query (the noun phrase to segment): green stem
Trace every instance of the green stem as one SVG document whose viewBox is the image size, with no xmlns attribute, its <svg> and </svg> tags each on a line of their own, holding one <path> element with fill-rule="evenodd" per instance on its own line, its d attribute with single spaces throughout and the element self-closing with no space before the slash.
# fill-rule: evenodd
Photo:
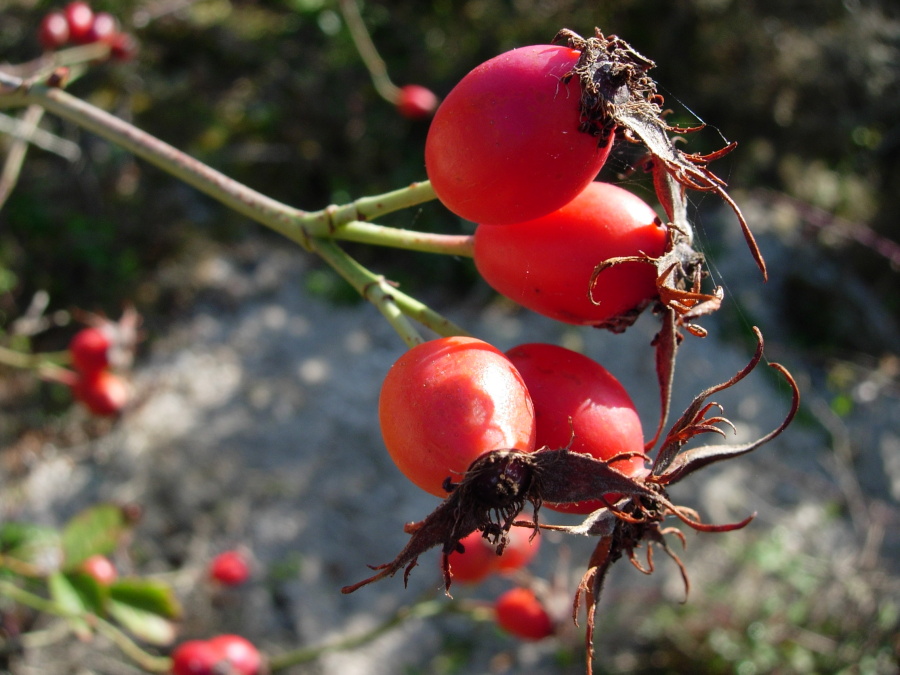
<svg viewBox="0 0 900 675">
<path fill-rule="evenodd" d="M 306 212 L 283 204 L 249 188 L 144 131 L 59 89 L 29 83 L 0 71 L 0 105 L 38 105 L 122 147 L 235 210 L 278 232 L 308 250 L 318 253 L 365 298 L 375 304 L 409 347 L 424 341 L 406 317 L 410 316 L 441 335 L 468 334 L 463 329 L 428 307 L 394 288 L 382 277 L 375 275 L 343 252 L 331 239 L 337 238 L 422 251 L 471 257 L 472 253 L 472 237 L 421 233 L 375 225 L 367 221 L 375 217 L 434 199 L 435 194 L 429 181 L 420 182 L 384 194 L 361 198 L 342 206 L 333 205 L 316 212 Z"/>
<path fill-rule="evenodd" d="M 39 370 L 45 368 L 54 368 L 59 367 L 58 361 L 63 361 L 67 360 L 68 352 L 37 353 L 39 354 L 26 353 L 0 346 L 0 364 L 23 369 L 32 369 Z"/>
<path fill-rule="evenodd" d="M 370 221 L 382 215 L 413 206 L 436 199 L 436 195 L 429 181 L 419 181 L 402 188 L 391 191 L 383 194 L 359 198 L 345 205 L 339 206 L 332 205 L 320 211 L 310 212 L 303 221 L 313 226 L 327 225 L 332 229 L 356 221 Z"/>
<path fill-rule="evenodd" d="M 51 112 L 113 142 L 219 201 L 230 208 L 267 226 L 307 249 L 311 233 L 299 221 L 306 212 L 283 204 L 247 187 L 144 131 L 61 90 L 35 85 L 24 94 L 27 102 L 39 104 Z"/>
<path fill-rule="evenodd" d="M 404 313 L 440 336 L 451 336 L 458 335 L 470 337 L 470 333 L 463 328 L 416 299 L 394 288 L 390 291 L 394 302 Z"/>
<path fill-rule="evenodd" d="M 310 248 L 325 260 L 347 281 L 355 288 L 360 295 L 378 308 L 409 348 L 421 343 L 425 340 L 396 304 L 393 297 L 393 290 L 384 278 L 374 274 L 348 255 L 332 239 L 310 239 Z"/>
<path fill-rule="evenodd" d="M 361 243 L 384 246 L 423 252 L 458 256 L 471 258 L 474 254 L 474 237 L 470 235 L 446 235 L 387 227 L 365 222 L 353 221 L 336 229 L 334 234 L 335 238 Z"/>
<path fill-rule="evenodd" d="M 323 645 L 300 648 L 272 658 L 269 663 L 270 671 L 275 672 L 295 665 L 311 662 L 325 653 L 350 650 L 369 643 L 410 619 L 430 618 L 445 613 L 477 613 L 478 608 L 467 603 L 440 598 L 417 603 L 409 607 L 403 607 L 371 629 L 360 634 L 351 636 Z"/>
<path fill-rule="evenodd" d="M 339 0 L 340 8 L 354 43 L 371 77 L 374 86 L 379 95 L 389 102 L 395 104 L 399 96 L 399 89 L 390 79 L 385 62 L 380 56 L 363 21 L 359 8 L 355 0 Z"/>
<path fill-rule="evenodd" d="M 306 212 L 274 200 L 238 182 L 157 138 L 124 121 L 61 90 L 37 84 L 28 87 L 22 79 L 0 71 L 0 107 L 36 104 L 122 147 L 238 212 L 270 228 L 308 249 L 310 238 L 316 236 L 352 239 L 363 238 L 369 243 L 406 247 L 410 234 L 392 235 L 391 228 L 384 227 L 374 230 L 368 221 L 385 214 L 436 199 L 429 181 L 415 182 L 406 187 L 378 195 L 364 197 L 342 206 L 333 205 L 318 211 Z M 432 245 L 428 250 L 441 253 L 445 252 L 440 245 Z"/>
<path fill-rule="evenodd" d="M 439 335 L 445 336 L 458 335 L 470 335 L 466 330 L 438 312 L 400 290 L 382 276 L 375 274 L 361 265 L 344 251 L 332 240 L 318 238 L 310 240 L 311 249 L 325 259 L 361 296 L 374 304 L 382 313 L 408 346 L 412 347 L 424 341 L 421 335 L 407 319 L 411 318 Z"/>
<path fill-rule="evenodd" d="M 91 614 L 87 615 L 71 611 L 50 600 L 33 594 L 5 580 L 0 580 L 0 593 L 20 604 L 45 613 L 68 619 L 84 619 L 99 632 L 116 644 L 121 650 L 141 667 L 147 671 L 163 673 L 169 671 L 171 667 L 171 658 L 153 656 L 142 649 L 122 631 L 103 619 Z"/>
</svg>

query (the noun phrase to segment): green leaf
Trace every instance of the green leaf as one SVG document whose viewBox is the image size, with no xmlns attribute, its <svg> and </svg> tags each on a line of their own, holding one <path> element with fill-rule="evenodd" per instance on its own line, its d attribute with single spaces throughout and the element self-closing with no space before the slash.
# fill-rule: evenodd
<svg viewBox="0 0 900 675">
<path fill-rule="evenodd" d="M 136 609 L 170 619 L 176 619 L 180 617 L 182 611 L 173 591 L 169 586 L 159 581 L 135 578 L 117 580 L 109 588 L 110 597 L 117 603 L 130 606 Z"/>
<path fill-rule="evenodd" d="M 62 564 L 63 550 L 60 535 L 55 529 L 24 523 L 11 522 L 0 525 L 0 551 L 3 555 L 36 567 L 43 574 L 50 574 L 58 570 Z"/>
<path fill-rule="evenodd" d="M 101 584 L 92 576 L 83 572 L 72 572 L 63 574 L 65 577 L 78 594 L 81 600 L 85 610 L 102 617 L 106 614 L 106 609 L 109 596 L 109 592 L 107 588 Z"/>
<path fill-rule="evenodd" d="M 158 614 L 118 600 L 111 600 L 109 606 L 110 614 L 125 628 L 136 637 L 148 643 L 158 645 L 168 645 L 173 643 L 176 637 L 176 628 L 172 622 Z"/>
<path fill-rule="evenodd" d="M 92 633 L 91 628 L 85 619 L 80 617 L 91 612 L 78 590 L 67 576 L 60 572 L 55 572 L 49 576 L 47 580 L 50 597 L 55 603 L 72 616 L 66 617 L 76 635 L 83 640 L 91 639 Z"/>
<path fill-rule="evenodd" d="M 75 516 L 66 524 L 62 534 L 62 542 L 65 559 L 65 569 L 70 570 L 74 569 L 93 554 L 108 555 L 114 551 L 129 528 L 129 523 L 121 507 L 113 504 L 102 504 L 86 509 Z"/>
</svg>

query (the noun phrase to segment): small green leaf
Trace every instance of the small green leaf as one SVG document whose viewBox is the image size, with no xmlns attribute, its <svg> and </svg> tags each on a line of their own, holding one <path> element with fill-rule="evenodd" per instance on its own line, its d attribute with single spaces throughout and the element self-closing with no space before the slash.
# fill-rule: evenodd
<svg viewBox="0 0 900 675">
<path fill-rule="evenodd" d="M 110 504 L 102 504 L 86 509 L 75 516 L 66 524 L 62 534 L 62 543 L 65 556 L 65 569 L 72 570 L 92 555 L 110 555 L 115 549 L 130 526 L 120 506 Z"/>
<path fill-rule="evenodd" d="M 180 617 L 182 610 L 171 588 L 162 582 L 138 578 L 116 580 L 109 588 L 110 597 L 117 603 L 127 605 L 139 610 L 170 619 L 176 619 Z"/>
<path fill-rule="evenodd" d="M 49 595 L 55 603 L 70 615 L 67 619 L 76 635 L 83 640 L 91 639 L 92 632 L 86 620 L 80 616 L 91 613 L 83 598 L 67 576 L 60 572 L 56 572 L 47 577 Z"/>
<path fill-rule="evenodd" d="M 42 574 L 50 574 L 58 570 L 62 564 L 63 552 L 60 535 L 57 531 L 51 528 L 24 523 L 11 522 L 0 525 L 0 551 L 3 555 L 36 567 Z"/>
<path fill-rule="evenodd" d="M 64 576 L 79 595 L 84 606 L 85 610 L 100 616 L 105 616 L 109 593 L 108 589 L 90 575 L 82 572 L 71 572 L 64 575 Z"/>
<path fill-rule="evenodd" d="M 127 603 L 116 600 L 111 600 L 109 606 L 110 613 L 121 625 L 138 638 L 148 643 L 158 645 L 168 645 L 174 642 L 176 635 L 176 629 L 172 622 L 156 613 L 145 610 Z"/>
</svg>

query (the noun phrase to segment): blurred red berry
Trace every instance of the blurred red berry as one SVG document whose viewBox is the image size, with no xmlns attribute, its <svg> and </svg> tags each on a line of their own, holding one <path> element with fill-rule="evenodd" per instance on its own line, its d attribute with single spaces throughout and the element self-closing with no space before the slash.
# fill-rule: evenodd
<svg viewBox="0 0 900 675">
<path fill-rule="evenodd" d="M 553 634 L 554 628 L 552 620 L 541 602 L 530 589 L 518 587 L 509 590 L 500 596 L 495 603 L 495 615 L 498 625 L 511 634 L 527 640 L 540 640 Z"/>
<path fill-rule="evenodd" d="M 217 665 L 224 660 L 221 650 L 216 648 L 207 641 L 195 640 L 190 640 L 179 645 L 172 654 L 172 666 L 171 671 L 172 675 L 218 675 L 219 671 Z"/>
<path fill-rule="evenodd" d="M 106 368 L 109 364 L 109 351 L 112 344 L 112 340 L 109 332 L 100 327 L 90 326 L 79 331 L 74 335 L 69 344 L 69 351 L 73 366 L 82 373 L 93 373 Z"/>
<path fill-rule="evenodd" d="M 121 412 L 129 400 L 129 391 L 126 382 L 119 376 L 107 370 L 101 370 L 93 372 L 80 374 L 72 386 L 73 396 L 80 401 L 94 414 L 100 416 L 113 416 Z"/>
<path fill-rule="evenodd" d="M 104 41 L 109 42 L 113 35 L 117 34 L 119 29 L 119 22 L 113 15 L 107 12 L 100 12 L 94 15 L 91 27 L 86 38 L 88 42 Z"/>
<path fill-rule="evenodd" d="M 78 44 L 84 44 L 90 41 L 89 35 L 93 24 L 94 14 L 87 2 L 80 1 L 71 2 L 65 7 L 64 12 L 68 24 L 70 40 Z"/>
<path fill-rule="evenodd" d="M 482 533 L 477 530 L 463 538 L 460 542 L 464 548 L 463 552 L 455 551 L 449 554 L 448 558 L 452 580 L 467 583 L 478 583 L 488 576 L 497 569 L 498 557 L 494 547 L 482 537 Z"/>
<path fill-rule="evenodd" d="M 397 108 L 401 115 L 409 119 L 424 119 L 430 117 L 434 112 L 438 105 L 438 97 L 430 90 L 419 85 L 406 85 L 400 89 L 398 98 L 396 104 Z"/>
<path fill-rule="evenodd" d="M 497 557 L 497 568 L 502 573 L 510 573 L 526 566 L 534 557 L 539 550 L 541 538 L 540 533 L 533 536 L 534 530 L 529 527 L 520 527 L 514 526 L 508 531 L 509 540 L 501 555 Z"/>
<path fill-rule="evenodd" d="M 210 564 L 209 571 L 211 578 L 223 584 L 230 586 L 234 586 L 242 584 L 249 578 L 250 572 L 249 563 L 245 555 L 238 551 L 233 550 L 223 552 L 214 558 Z"/>
<path fill-rule="evenodd" d="M 231 634 L 214 637 L 208 642 L 227 662 L 230 667 L 229 673 L 236 675 L 258 675 L 262 668 L 262 659 L 260 653 L 254 645 L 243 637 Z"/>
<path fill-rule="evenodd" d="M 139 48 L 138 43 L 135 37 L 128 33 L 116 32 L 106 40 L 110 46 L 112 59 L 123 61 L 129 61 L 135 57 Z"/>
<path fill-rule="evenodd" d="M 38 38 L 41 45 L 45 50 L 51 51 L 60 48 L 68 42 L 70 37 L 69 25 L 65 15 L 62 12 L 56 11 L 46 14 L 40 24 L 38 32 Z"/>
<path fill-rule="evenodd" d="M 90 557 L 83 561 L 80 566 L 80 570 L 92 577 L 100 584 L 106 586 L 110 584 L 116 580 L 118 575 L 115 567 L 111 561 L 105 556 L 97 554 Z"/>
</svg>

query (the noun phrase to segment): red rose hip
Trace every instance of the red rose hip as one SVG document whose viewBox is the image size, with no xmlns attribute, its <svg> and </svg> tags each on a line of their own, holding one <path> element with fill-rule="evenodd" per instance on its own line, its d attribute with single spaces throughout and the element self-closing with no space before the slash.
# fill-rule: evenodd
<svg viewBox="0 0 900 675">
<path fill-rule="evenodd" d="M 565 447 L 604 460 L 627 453 L 644 453 L 644 442 L 641 422 L 633 402 L 625 389 L 611 373 L 590 358 L 568 349 L 550 344 L 532 343 L 518 346 L 508 351 L 507 355 L 523 377 L 533 400 L 536 420 L 537 445 L 556 449 Z M 646 470 L 643 457 L 636 454 L 630 458 L 617 460 L 610 465 L 629 476 L 642 475 Z M 604 506 L 600 499 L 564 505 L 544 504 L 549 508 L 565 512 L 586 514 Z M 606 499 L 617 500 L 617 495 L 608 495 Z"/>
<path fill-rule="evenodd" d="M 561 46 L 535 45 L 506 52 L 476 67 L 457 84 L 437 109 L 426 140 L 425 159 L 427 174 L 440 201 L 458 216 L 478 223 L 511 224 L 544 216 L 572 200 L 595 178 L 607 158 L 612 140 L 600 147 L 597 137 L 580 131 L 580 85 L 575 77 L 566 84 L 561 81 L 576 63 L 580 52 Z"/>
<path fill-rule="evenodd" d="M 416 485 L 436 496 L 446 497 L 447 493 L 442 486 L 446 479 L 457 481 L 480 454 L 499 449 L 517 449 L 528 453 L 534 449 L 534 421 L 532 404 L 522 378 L 508 359 L 492 345 L 475 338 L 457 336 L 437 339 L 415 346 L 399 358 L 386 375 L 379 398 L 379 419 L 384 442 L 395 464 Z"/>
</svg>

